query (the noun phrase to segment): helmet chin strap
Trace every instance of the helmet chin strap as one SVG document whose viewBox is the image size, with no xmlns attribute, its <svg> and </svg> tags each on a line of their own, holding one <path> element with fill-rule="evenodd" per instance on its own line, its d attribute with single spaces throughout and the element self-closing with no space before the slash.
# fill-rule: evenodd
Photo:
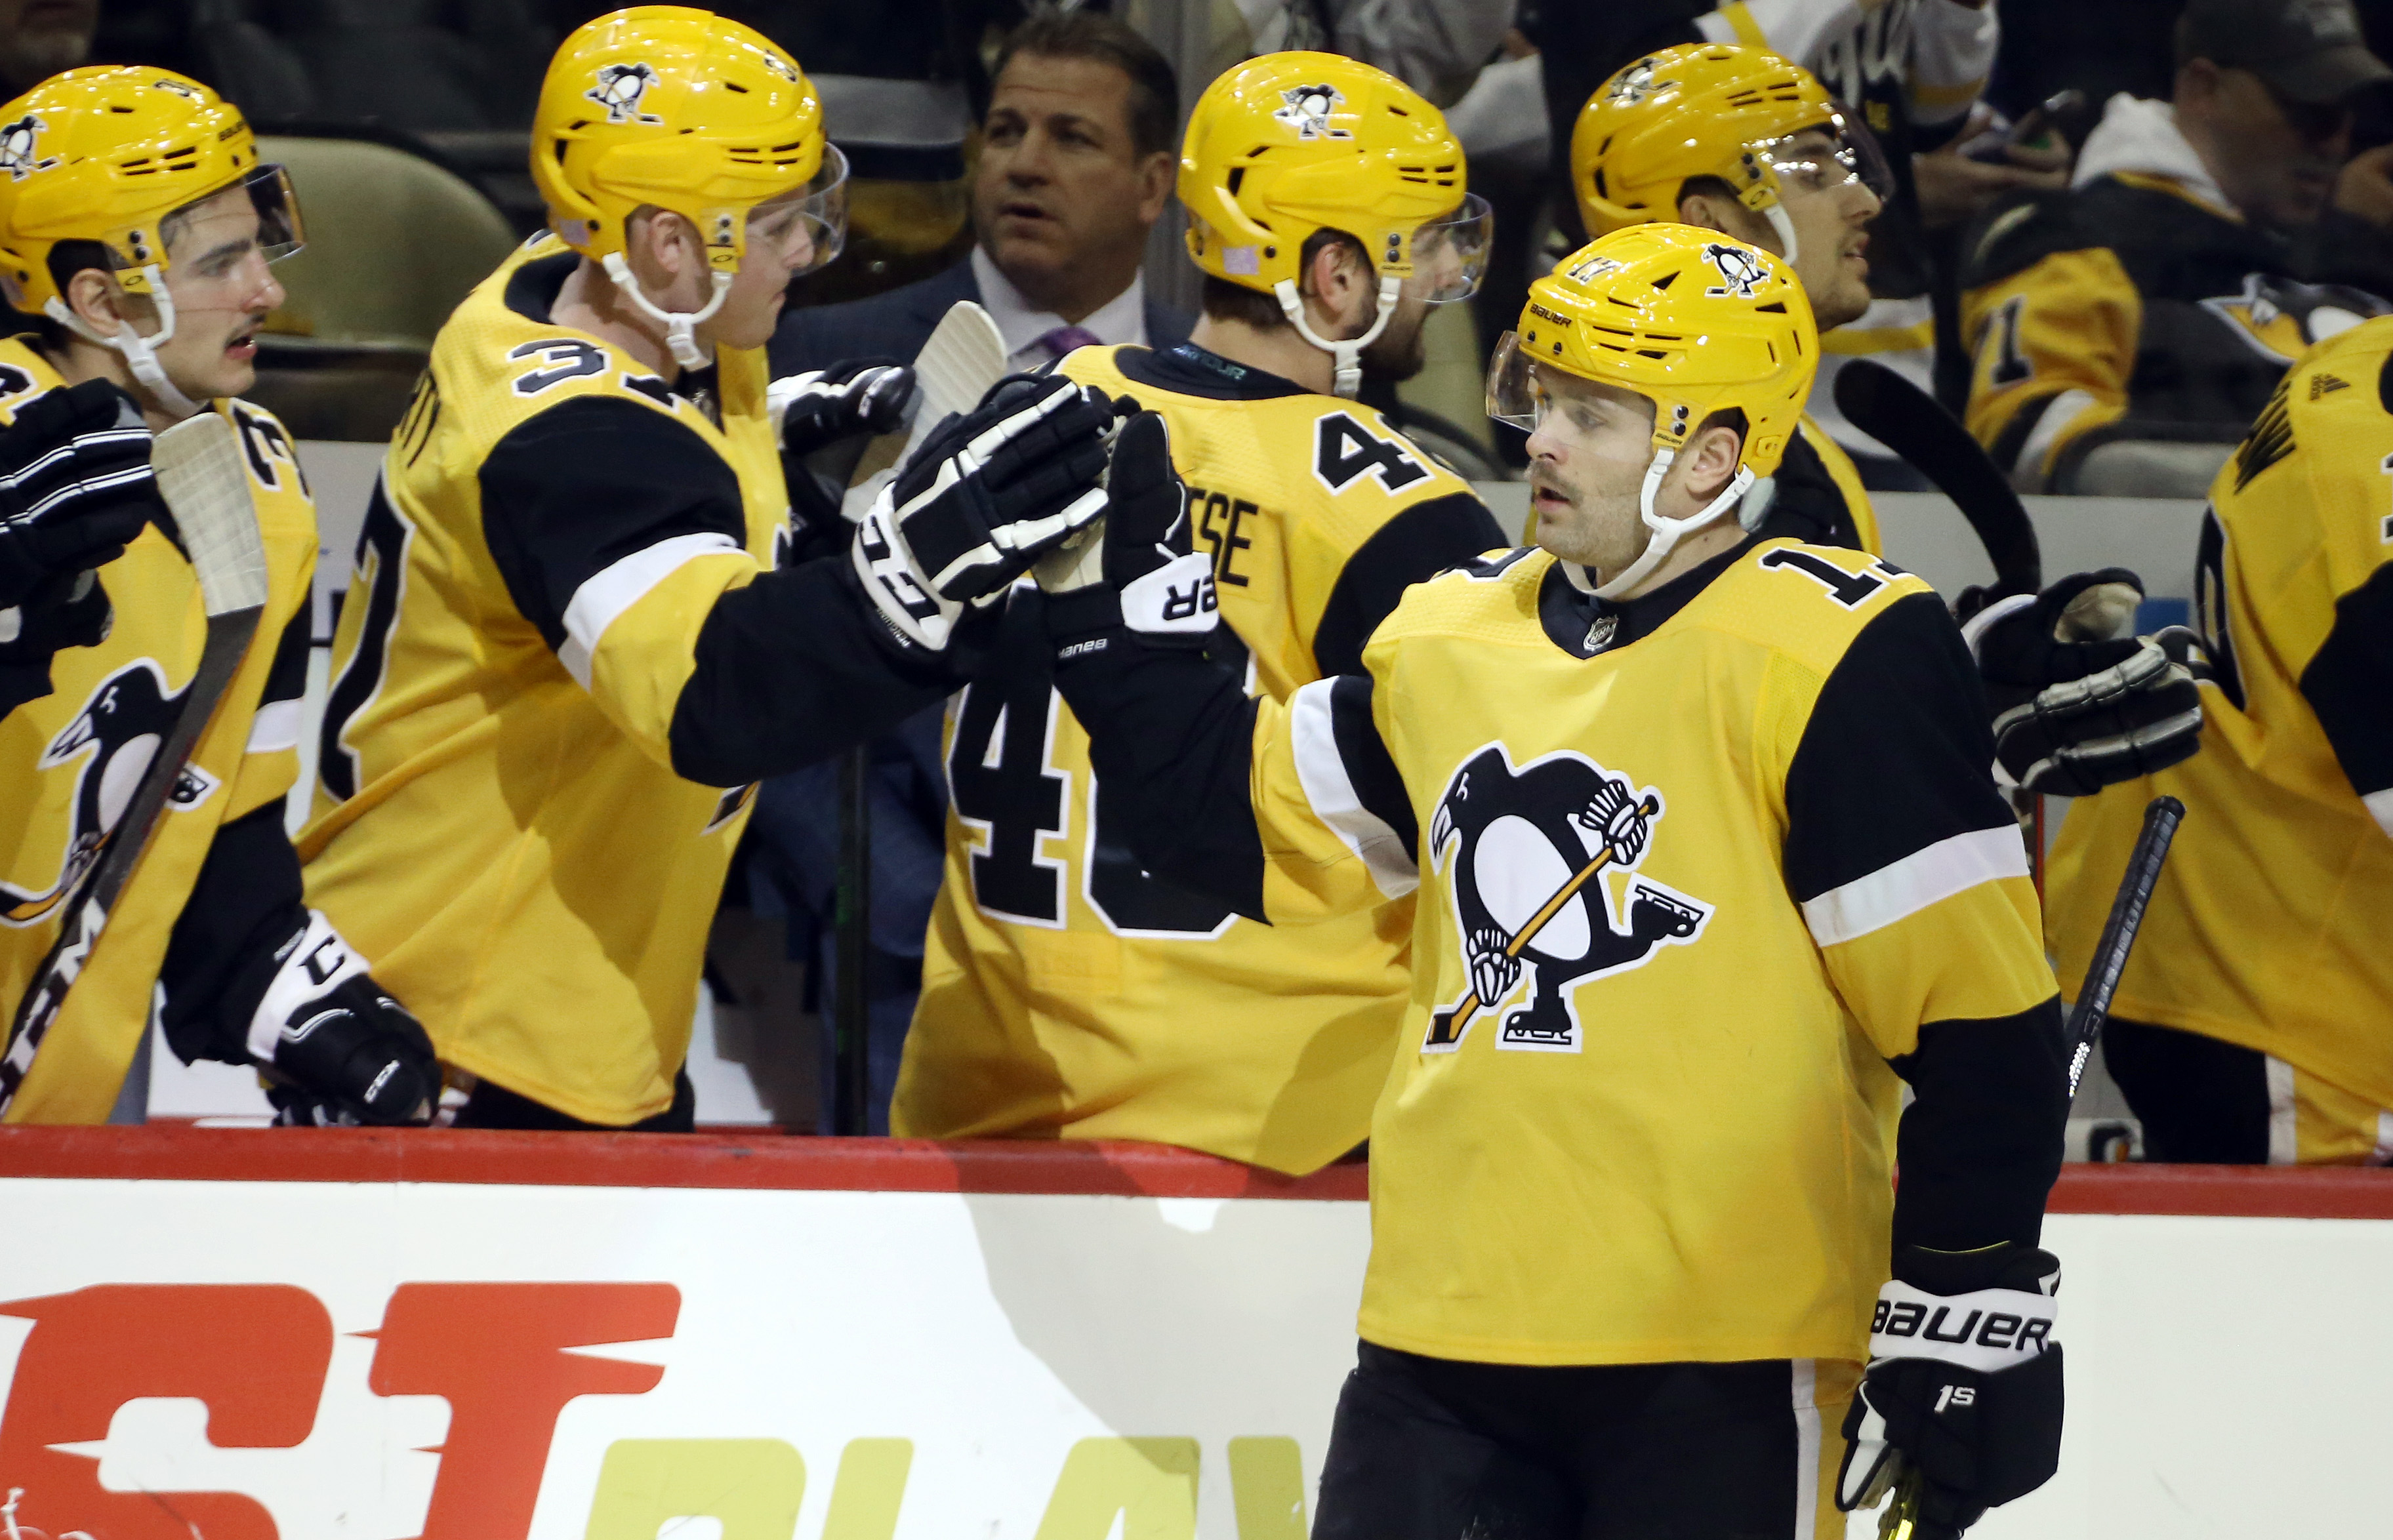
<svg viewBox="0 0 2393 1540">
<path fill-rule="evenodd" d="M 149 284 L 149 294 L 159 317 L 160 328 L 153 337 L 144 337 L 127 319 L 114 335 L 101 334 L 77 316 L 56 296 L 45 302 L 44 313 L 85 341 L 118 351 L 139 385 L 161 411 L 178 420 L 197 415 L 203 408 L 174 385 L 156 356 L 155 348 L 173 339 L 177 317 L 159 268 L 153 265 L 143 269 Z"/>
<path fill-rule="evenodd" d="M 603 258 L 603 267 L 613 282 L 641 313 L 664 328 L 666 343 L 673 359 L 683 369 L 695 370 L 707 367 L 712 360 L 694 336 L 695 328 L 712 319 L 722 307 L 733 280 L 732 275 L 718 270 L 712 273 L 713 295 L 701 309 L 693 313 L 669 312 L 659 307 L 645 294 L 621 253 L 611 253 Z"/>
<path fill-rule="evenodd" d="M 1791 219 L 1781 203 L 1773 202 L 1763 211 L 1764 216 L 1783 244 L 1782 258 L 1791 268 L 1797 258 L 1798 242 Z"/>
<path fill-rule="evenodd" d="M 1675 450 L 1657 449 L 1643 479 L 1640 494 L 1641 519 L 1653 533 L 1643 552 L 1620 573 L 1591 590 L 1599 599 L 1624 598 L 1665 561 L 1681 539 L 1709 525 L 1735 507 L 1755 480 L 1752 471 L 1742 463 L 1722 491 L 1693 516 L 1681 519 L 1664 518 L 1656 512 L 1655 498 L 1675 456 Z"/>
<path fill-rule="evenodd" d="M 1275 286 L 1275 294 L 1285 315 L 1302 338 L 1315 347 L 1330 353 L 1334 361 L 1334 395 L 1352 399 L 1359 390 L 1362 372 L 1359 355 L 1382 333 L 1394 313 L 1403 281 L 1390 274 L 1380 279 L 1378 312 L 1367 331 L 1358 338 L 1335 341 L 1326 340 L 1315 333 L 1305 320 L 1302 302 L 1294 280 L 1281 280 Z"/>
</svg>

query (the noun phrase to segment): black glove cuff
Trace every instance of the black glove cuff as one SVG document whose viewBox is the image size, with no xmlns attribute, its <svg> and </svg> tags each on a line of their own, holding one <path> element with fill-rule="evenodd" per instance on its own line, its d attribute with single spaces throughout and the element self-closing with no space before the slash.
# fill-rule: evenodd
<svg viewBox="0 0 2393 1540">
<path fill-rule="evenodd" d="M 2042 1279 L 2059 1271 L 2060 1261 L 2049 1252 L 2009 1240 L 1986 1247 L 1966 1251 L 1942 1251 L 1909 1244 L 1894 1249 L 1891 1274 L 1901 1282 L 1931 1294 L 1953 1296 L 1991 1288 L 2007 1288 L 2042 1293 Z"/>
<path fill-rule="evenodd" d="M 1109 586 L 1095 584 L 1061 594 L 1042 595 L 1045 628 L 1060 666 L 1112 647 L 1137 645 L 1124 624 L 1118 593 Z"/>
</svg>

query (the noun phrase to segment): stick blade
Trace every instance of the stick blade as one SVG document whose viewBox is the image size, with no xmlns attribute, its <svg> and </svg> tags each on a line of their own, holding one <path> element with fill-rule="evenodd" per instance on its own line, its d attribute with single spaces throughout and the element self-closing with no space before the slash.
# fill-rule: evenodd
<svg viewBox="0 0 2393 1540">
<path fill-rule="evenodd" d="M 914 367 L 925 397 L 924 416 L 933 423 L 948 414 L 972 411 L 989 388 L 1007 372 L 1007 350 L 998 326 L 984 308 L 971 301 L 960 301 L 951 307 L 919 353 Z"/>
<path fill-rule="evenodd" d="M 268 596 L 268 573 L 246 467 L 234 426 L 216 411 L 207 410 L 158 434 L 151 455 L 161 493 L 175 516 L 201 585 L 206 612 L 210 617 L 264 606 Z"/>
</svg>

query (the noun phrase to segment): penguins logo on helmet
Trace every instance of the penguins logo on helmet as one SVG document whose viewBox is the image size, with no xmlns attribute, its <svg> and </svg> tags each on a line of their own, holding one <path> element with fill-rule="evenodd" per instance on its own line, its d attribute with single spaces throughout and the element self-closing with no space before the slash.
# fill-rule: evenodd
<svg viewBox="0 0 2393 1540">
<path fill-rule="evenodd" d="M 1748 300 L 1754 298 L 1759 286 L 1768 278 L 1768 271 L 1748 248 L 1733 243 L 1710 242 L 1704 247 L 1703 256 L 1722 278 L 1722 285 L 1706 288 L 1706 297 L 1733 297 Z"/>
<path fill-rule="evenodd" d="M 0 167 L 5 167 L 13 181 L 22 181 L 33 173 L 53 168 L 60 163 L 59 156 L 38 157 L 36 153 L 39 135 L 48 126 L 38 115 L 29 114 L 0 128 Z"/>
<path fill-rule="evenodd" d="M 645 94 L 659 82 L 658 72 L 647 62 L 608 64 L 597 71 L 596 84 L 582 95 L 606 109 L 609 124 L 637 123 L 645 124 L 661 124 L 662 117 L 640 110 Z"/>
<path fill-rule="evenodd" d="M 1611 105 L 1627 106 L 1640 102 L 1655 90 L 1667 87 L 1674 82 L 1655 82 L 1654 77 L 1656 59 L 1649 56 L 1620 72 L 1614 80 L 1607 93 L 1607 100 Z"/>
<path fill-rule="evenodd" d="M 1273 112 L 1274 118 L 1294 128 L 1300 140 L 1351 137 L 1349 131 L 1334 128 L 1329 122 L 1331 112 L 1345 102 L 1345 95 L 1333 85 L 1326 83 L 1288 88 L 1282 92 L 1284 106 Z"/>
<path fill-rule="evenodd" d="M 1527 975 L 1526 997 L 1502 1014 L 1494 1043 L 1498 1050 L 1578 1053 L 1584 1041 L 1583 985 L 1645 966 L 1667 946 L 1696 943 L 1715 907 L 1638 873 L 1666 811 L 1661 794 L 1571 750 L 1556 750 L 1516 770 L 1500 740 L 1479 750 L 1456 772 L 1432 817 L 1429 844 L 1434 857 L 1453 849 L 1448 880 L 1471 1001 L 1433 1010 L 1422 1051 L 1457 1051 L 1476 1014 L 1498 1012 Z"/>
</svg>

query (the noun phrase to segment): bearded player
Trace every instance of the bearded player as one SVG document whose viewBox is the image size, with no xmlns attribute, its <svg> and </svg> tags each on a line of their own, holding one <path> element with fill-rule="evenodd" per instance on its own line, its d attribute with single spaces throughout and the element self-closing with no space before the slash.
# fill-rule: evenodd
<svg viewBox="0 0 2393 1540">
<path fill-rule="evenodd" d="M 1363 1141 L 1408 992 L 1404 904 L 1357 910 L 1301 931 L 1271 929 L 1146 870 L 1112 827 L 1109 794 L 1090 769 L 1084 732 L 1054 692 L 1054 672 L 1030 594 L 1010 610 L 998 648 L 954 709 L 947 748 L 953 799 L 945 881 L 933 913 L 920 998 L 893 1103 L 893 1130 L 922 1137 L 1131 1138 L 1170 1142 L 1297 1173 L 1321 1167 Z M 1204 314 L 1188 344 L 1170 349 L 1083 347 L 1059 362 L 1059 373 L 1166 416 L 1220 604 L 1219 657 L 1269 699 L 1358 667 L 1362 643 L 1407 586 L 1504 542 L 1491 516 L 1465 485 L 1353 396 L 1366 358 L 1404 375 L 1420 368 L 1420 329 L 1428 308 L 1474 291 L 1487 234 L 1484 203 L 1467 195 L 1463 152 L 1435 109 L 1394 78 L 1353 59 L 1288 52 L 1251 60 L 1214 83 L 1193 109 L 1177 190 L 1193 217 L 1187 248 L 1205 276 Z"/>
<path fill-rule="evenodd" d="M 1920 1536 L 1948 1537 L 2050 1475 L 2059 1449 L 2058 1261 L 2036 1246 L 2067 1109 L 2060 1012 L 2020 840 L 1987 771 L 1993 751 L 1969 655 L 1928 586 L 1859 552 L 1749 534 L 1732 512 L 1796 434 L 1819 342 L 1801 288 L 1778 258 L 1704 230 L 1656 224 L 1608 235 L 1540 281 L 1490 370 L 1490 411 L 1532 430 L 1538 542 L 1411 589 L 1362 649 L 1362 668 L 1255 702 L 1206 657 L 1186 595 L 1207 582 L 1157 418 L 1133 421 L 1116 450 L 1101 581 L 1048 600 L 1059 686 L 1085 724 L 1126 844 L 1152 868 L 1249 915 L 1300 921 L 1414 894 L 1414 985 L 1398 1060 L 1370 1130 L 1374 1237 L 1360 1318 L 1362 1348 L 1337 1412 L 1314 1533 L 1337 1540 L 1831 1534 L 1900 1471 L 1919 1480 Z"/>
<path fill-rule="evenodd" d="M 694 1105 L 684 1069 L 707 932 L 756 781 L 864 740 L 955 688 L 967 623 L 1077 517 L 1093 516 L 1109 409 L 1063 379 L 1016 384 L 931 440 L 858 530 L 851 554 L 778 567 L 789 525 L 782 411 L 763 359 L 790 278 L 832 259 L 843 231 L 844 164 L 824 138 L 818 99 L 796 64 L 753 30 L 701 10 L 648 6 L 602 16 L 569 35 L 550 66 L 534 123 L 532 168 L 552 224 L 477 287 L 443 328 L 412 409 L 395 435 L 361 533 L 359 571 L 336 633 L 315 818 L 300 838 L 311 898 L 355 935 L 418 1009 L 463 1098 L 460 1127 L 688 1129 Z M 839 376 L 839 392 L 870 393 L 870 372 Z"/>
<path fill-rule="evenodd" d="M 96 1122 L 108 1118 L 155 1010 L 176 1053 L 260 1066 L 283 1121 L 408 1122 L 428 1117 L 438 1078 L 425 1036 L 320 913 L 308 909 L 283 817 L 295 777 L 318 530 L 289 436 L 270 414 L 236 398 L 254 382 L 255 334 L 283 295 L 268 264 L 299 247 L 299 215 L 281 167 L 259 164 L 254 136 L 237 110 L 194 81 L 162 70 L 96 68 L 68 71 L 0 110 L 9 176 L 0 181 L 0 284 L 39 330 L 0 344 L 0 410 L 20 424 L 72 422 L 79 471 L 10 451 L 7 491 L 23 504 L 0 549 L 0 567 L 40 550 L 43 489 L 120 487 L 134 518 L 107 531 L 123 551 L 98 567 L 98 589 L 51 613 L 69 646 L 47 660 L 49 692 L 0 722 L 0 771 L 15 779 L 7 805 L 29 810 L 0 883 L 0 1002 L 12 1015 L 57 936 L 79 881 L 101 857 L 137 782 L 172 727 L 198 663 L 206 630 L 197 580 L 147 470 L 148 435 L 203 411 L 220 413 L 238 430 L 270 572 L 270 594 L 257 636 L 177 783 L 148 848 L 20 1085 L 0 1070 L 9 1121 Z"/>
</svg>

